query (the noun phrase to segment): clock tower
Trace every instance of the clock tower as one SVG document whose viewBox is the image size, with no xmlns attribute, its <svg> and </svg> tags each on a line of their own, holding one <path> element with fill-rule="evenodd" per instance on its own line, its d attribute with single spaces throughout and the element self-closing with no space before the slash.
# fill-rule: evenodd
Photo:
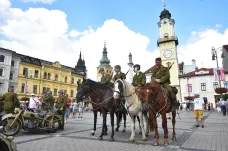
<svg viewBox="0 0 228 151">
<path fill-rule="evenodd" d="M 168 67 L 170 67 L 170 75 L 171 85 L 174 86 L 179 87 L 179 79 L 178 58 L 177 51 L 178 39 L 175 35 L 174 29 L 175 21 L 174 19 L 171 19 L 171 14 L 166 8 L 164 8 L 159 17 L 160 17 L 160 21 L 158 22 L 159 32 L 159 38 L 157 42 L 158 47 L 159 45 L 160 51 L 160 58 L 161 56 L 163 66 Z M 165 3 L 164 6 L 165 7 Z"/>
</svg>

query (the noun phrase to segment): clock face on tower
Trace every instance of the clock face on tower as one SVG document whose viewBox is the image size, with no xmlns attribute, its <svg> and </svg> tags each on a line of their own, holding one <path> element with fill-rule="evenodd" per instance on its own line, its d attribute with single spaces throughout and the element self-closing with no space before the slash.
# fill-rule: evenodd
<svg viewBox="0 0 228 151">
<path fill-rule="evenodd" d="M 168 58 L 172 57 L 173 53 L 171 50 L 164 50 L 163 52 L 163 56 L 168 59 Z"/>
</svg>

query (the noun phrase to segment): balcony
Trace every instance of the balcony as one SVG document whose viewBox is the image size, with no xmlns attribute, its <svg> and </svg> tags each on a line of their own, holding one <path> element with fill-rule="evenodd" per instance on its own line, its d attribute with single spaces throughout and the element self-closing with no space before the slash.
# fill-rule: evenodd
<svg viewBox="0 0 228 151">
<path fill-rule="evenodd" d="M 165 42 L 174 41 L 175 41 L 176 45 L 180 44 L 178 43 L 178 39 L 177 36 L 168 36 L 170 37 L 158 38 L 157 42 L 157 46 L 160 46 L 158 45 Z"/>
</svg>

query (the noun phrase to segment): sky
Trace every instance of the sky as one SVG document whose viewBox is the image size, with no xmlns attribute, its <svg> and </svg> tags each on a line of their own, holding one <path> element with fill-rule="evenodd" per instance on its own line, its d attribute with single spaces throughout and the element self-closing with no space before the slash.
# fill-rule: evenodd
<svg viewBox="0 0 228 151">
<path fill-rule="evenodd" d="M 128 71 L 128 56 L 131 51 L 133 58 L 133 63 L 141 65 L 142 72 L 154 65 L 154 58 L 159 57 L 159 49 L 157 46 L 157 41 L 159 34 L 158 25 L 160 12 L 164 9 L 162 0 L 145 0 L 141 1 L 137 0 L 70 0 L 0 0 L 0 47 L 13 50 L 19 53 L 54 62 L 58 61 L 62 64 L 73 67 L 76 65 L 80 51 L 84 57 L 88 71 L 88 77 L 96 81 L 96 69 L 102 56 L 104 41 L 106 41 L 108 56 L 112 66 L 120 64 L 124 73 Z M 175 22 L 175 33 L 179 40 L 178 51 L 178 61 L 187 64 L 191 64 L 191 60 L 195 59 L 196 63 L 199 68 L 203 67 L 207 68 L 216 66 L 215 62 L 211 60 L 211 46 L 217 48 L 228 43 L 228 23 L 226 18 L 228 2 L 227 0 L 166 0 L 166 7 L 170 12 Z M 219 63 L 221 67 L 221 58 L 219 58 Z"/>
</svg>

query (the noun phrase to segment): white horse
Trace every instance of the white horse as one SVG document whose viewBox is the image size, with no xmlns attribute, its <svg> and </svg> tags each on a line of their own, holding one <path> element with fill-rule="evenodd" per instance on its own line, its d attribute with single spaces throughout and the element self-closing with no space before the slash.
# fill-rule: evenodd
<svg viewBox="0 0 228 151">
<path fill-rule="evenodd" d="M 125 104 L 125 106 L 131 118 L 131 127 L 132 133 L 130 139 L 131 142 L 135 141 L 135 116 L 139 116 L 141 129 L 142 133 L 142 140 L 146 142 L 147 138 L 149 131 L 148 123 L 148 119 L 147 115 L 144 115 L 144 116 L 146 123 L 146 132 L 145 134 L 144 126 L 142 109 L 143 109 L 141 101 L 140 101 L 138 96 L 135 91 L 135 87 L 133 85 L 126 81 L 125 80 L 123 81 L 120 79 L 119 79 L 115 81 L 114 88 L 114 93 L 113 95 L 114 99 L 118 99 L 122 97 L 124 97 L 126 101 Z"/>
</svg>

